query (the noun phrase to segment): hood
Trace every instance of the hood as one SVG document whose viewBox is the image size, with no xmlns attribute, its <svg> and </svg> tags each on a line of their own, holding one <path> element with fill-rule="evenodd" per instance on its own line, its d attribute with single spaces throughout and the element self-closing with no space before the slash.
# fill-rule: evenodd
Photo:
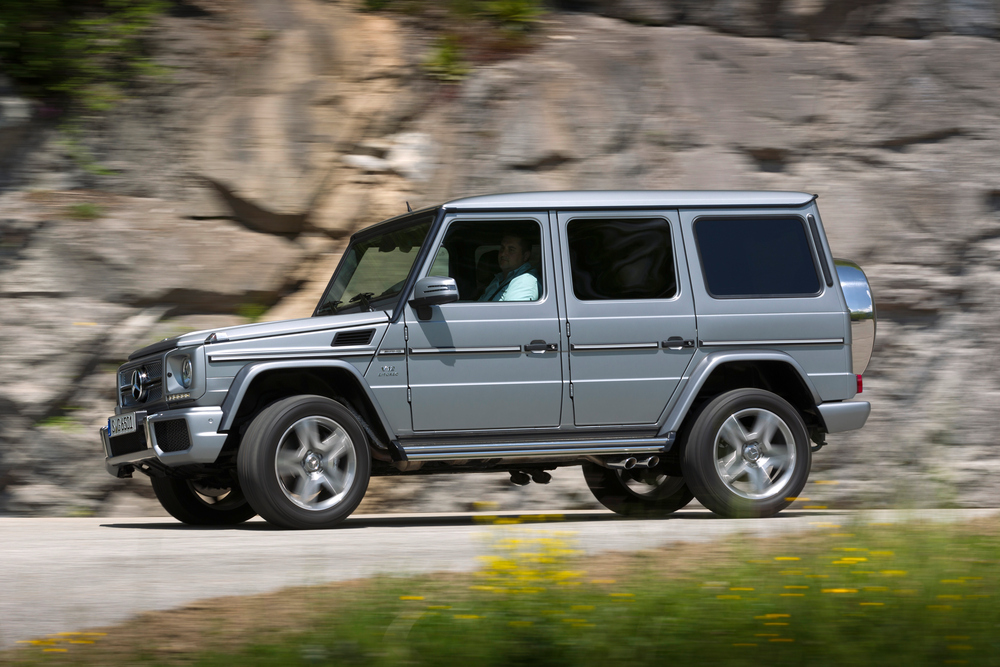
<svg viewBox="0 0 1000 667">
<path fill-rule="evenodd" d="M 215 333 L 220 342 L 256 339 L 291 333 L 304 333 L 312 331 L 334 330 L 348 327 L 388 323 L 389 318 L 388 313 L 382 311 L 372 312 L 331 315 L 273 322 L 265 322 L 210 329 L 188 333 L 178 337 L 163 340 L 135 351 L 129 356 L 130 360 L 180 347 L 204 344 L 209 335 Z"/>
<path fill-rule="evenodd" d="M 312 331 L 333 330 L 347 327 L 386 323 L 390 317 L 385 311 L 342 314 L 273 322 L 265 322 L 212 329 L 189 333 L 179 337 L 179 345 L 184 346 L 204 343 L 206 338 L 214 332 L 220 341 L 236 341 L 275 336 L 290 333 L 304 333 Z"/>
</svg>

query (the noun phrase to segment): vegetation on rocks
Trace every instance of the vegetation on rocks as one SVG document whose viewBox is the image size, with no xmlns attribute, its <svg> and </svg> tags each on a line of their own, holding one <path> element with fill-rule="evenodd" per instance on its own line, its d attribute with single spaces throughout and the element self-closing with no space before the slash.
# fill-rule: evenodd
<svg viewBox="0 0 1000 667">
<path fill-rule="evenodd" d="M 0 68 L 20 84 L 25 93 L 61 107 L 77 104 L 88 112 L 104 112 L 125 96 L 127 89 L 139 77 L 158 71 L 146 52 L 142 37 L 156 17 L 165 11 L 167 3 L 162 0 L 96 0 L 84 3 L 71 0 L 5 0 L 0 5 Z"/>
<path fill-rule="evenodd" d="M 432 77 L 444 82 L 458 82 L 470 72 L 470 63 L 493 60 L 522 51 L 529 45 L 529 34 L 538 24 L 546 9 L 540 0 L 364 0 L 364 7 L 370 11 L 389 11 L 421 19 L 424 26 L 438 35 L 429 55 L 424 62 L 425 71 Z"/>
</svg>

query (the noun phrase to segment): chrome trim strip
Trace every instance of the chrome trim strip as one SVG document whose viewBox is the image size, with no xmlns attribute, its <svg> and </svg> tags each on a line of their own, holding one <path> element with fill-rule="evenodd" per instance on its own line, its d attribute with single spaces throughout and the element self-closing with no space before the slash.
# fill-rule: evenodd
<svg viewBox="0 0 1000 667">
<path fill-rule="evenodd" d="M 658 349 L 660 346 L 658 342 L 652 342 L 650 343 L 607 344 L 571 344 L 570 349 L 574 351 L 603 350 L 616 350 L 639 349 Z"/>
<path fill-rule="evenodd" d="M 755 346 L 796 345 L 825 345 L 844 344 L 844 338 L 832 338 L 828 339 L 798 339 L 776 340 L 752 340 L 720 341 L 699 341 L 699 346 L 710 347 L 733 346 Z"/>
<path fill-rule="evenodd" d="M 623 440 L 587 440 L 522 443 L 470 444 L 449 446 L 429 445 L 402 446 L 407 460 L 417 461 L 428 460 L 506 458 L 548 456 L 602 455 L 660 453 L 669 451 L 674 439 L 661 437 Z"/>
<path fill-rule="evenodd" d="M 474 347 L 452 348 L 409 348 L 409 353 L 414 355 L 429 354 L 454 354 L 477 353 L 518 353 L 522 351 L 521 346 L 498 346 L 494 347 Z"/>
<path fill-rule="evenodd" d="M 407 351 L 404 349 L 382 349 L 377 352 L 378 356 L 385 356 L 404 355 Z"/>
<path fill-rule="evenodd" d="M 241 351 L 208 353 L 209 362 L 267 360 L 299 359 L 312 358 L 335 358 L 347 356 L 373 355 L 376 350 L 370 346 L 360 349 L 349 349 L 345 346 L 332 351 L 327 348 L 318 348 L 314 350 L 304 350 L 280 352 L 276 351 Z"/>
</svg>

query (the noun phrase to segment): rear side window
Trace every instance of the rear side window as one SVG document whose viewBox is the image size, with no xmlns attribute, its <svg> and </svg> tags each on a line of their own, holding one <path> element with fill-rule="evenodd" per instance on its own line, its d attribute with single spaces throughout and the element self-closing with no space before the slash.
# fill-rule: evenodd
<svg viewBox="0 0 1000 667">
<path fill-rule="evenodd" d="M 578 300 L 666 299 L 674 297 L 677 291 L 673 249 L 669 223 L 664 218 L 644 219 L 577 219 L 569 221 L 567 230 L 574 294 Z"/>
<path fill-rule="evenodd" d="M 694 230 L 708 291 L 714 297 L 749 297 L 810 296 L 818 294 L 820 289 L 819 279 L 803 221 L 797 217 L 771 218 L 709 218 L 696 221 Z"/>
</svg>

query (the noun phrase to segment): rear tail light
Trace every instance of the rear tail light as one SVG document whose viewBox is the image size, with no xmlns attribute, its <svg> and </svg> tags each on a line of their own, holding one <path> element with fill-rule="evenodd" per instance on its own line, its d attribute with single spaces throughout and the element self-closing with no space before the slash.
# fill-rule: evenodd
<svg viewBox="0 0 1000 667">
<path fill-rule="evenodd" d="M 855 393 L 859 394 L 863 392 L 863 384 L 862 375 L 858 374 L 857 376 L 856 374 L 857 382 L 857 392 Z"/>
</svg>

